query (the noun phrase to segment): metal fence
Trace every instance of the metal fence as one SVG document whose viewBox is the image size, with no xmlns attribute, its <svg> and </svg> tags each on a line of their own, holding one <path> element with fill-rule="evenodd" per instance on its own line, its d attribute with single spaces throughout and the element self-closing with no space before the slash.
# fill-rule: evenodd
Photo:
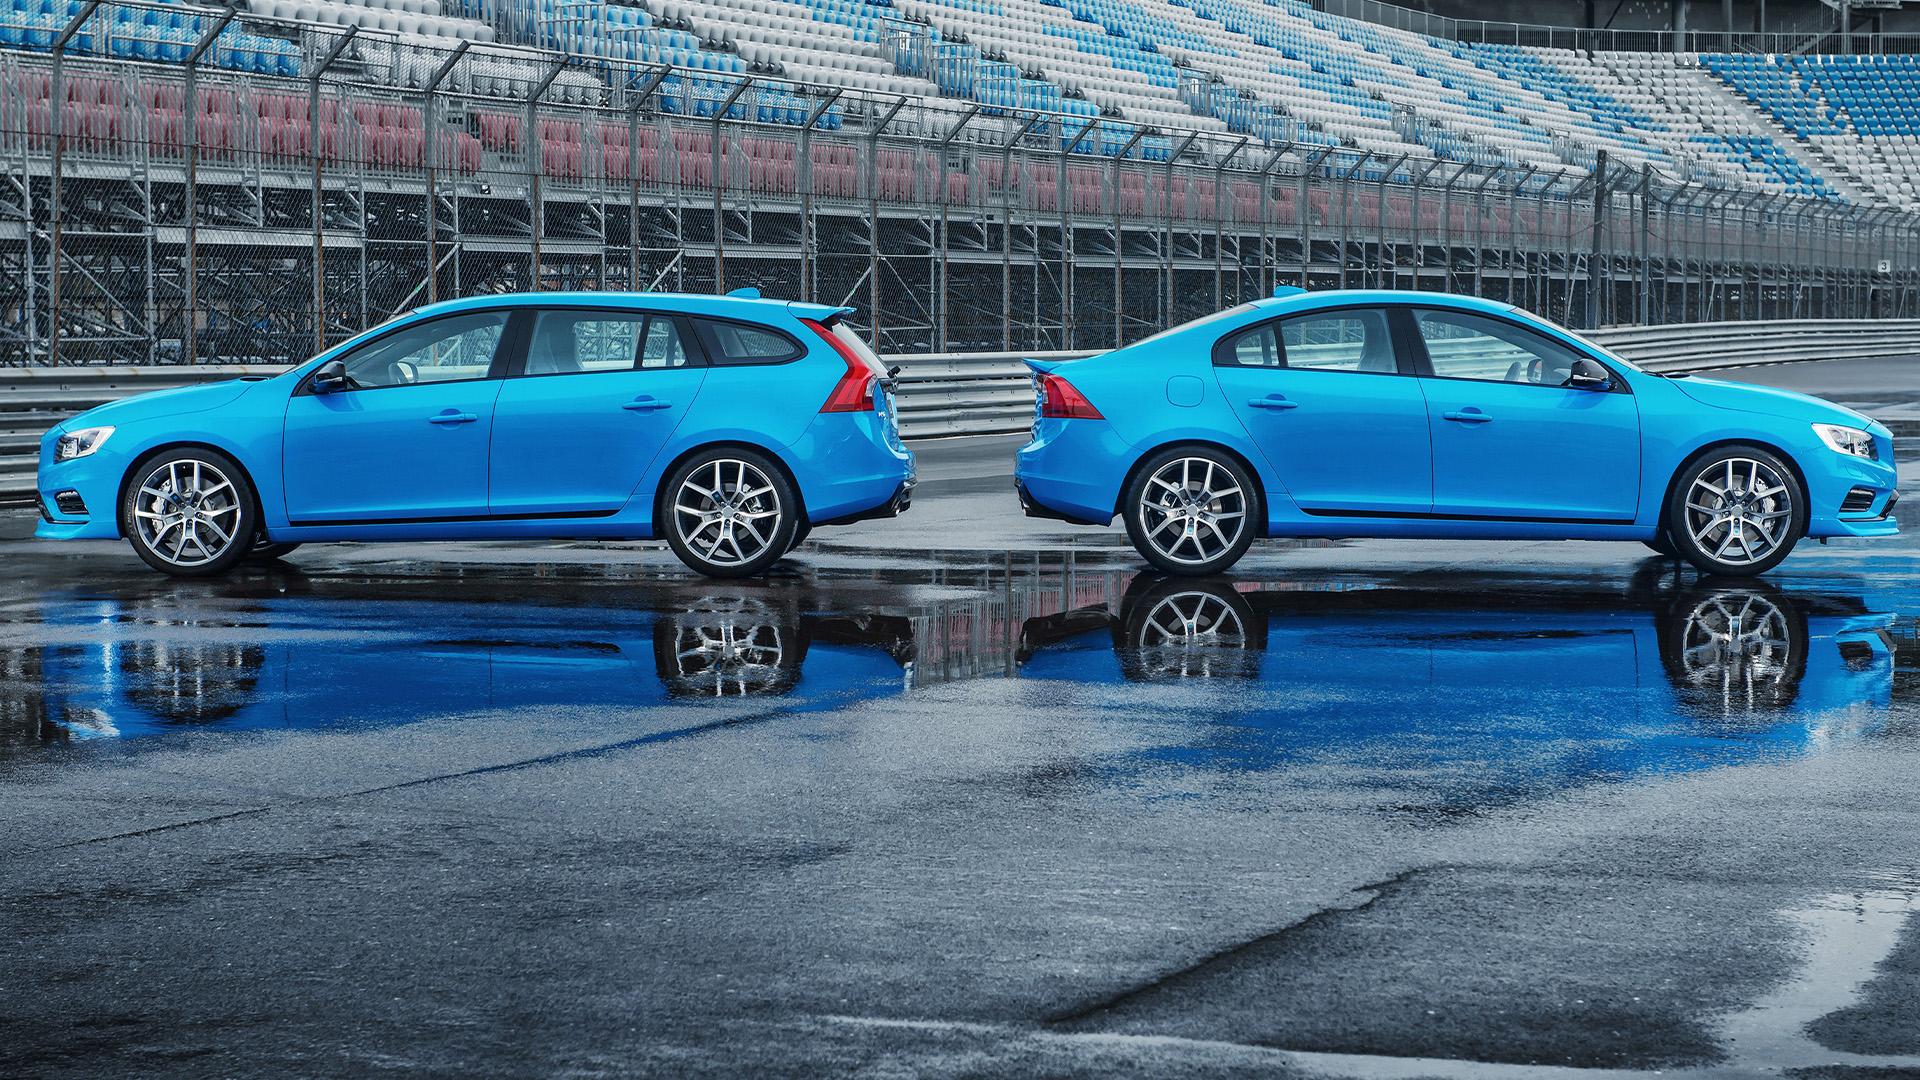
<svg viewBox="0 0 1920 1080">
<path fill-rule="evenodd" d="M 1331 14 L 1451 40 L 1577 50 L 1851 54 L 1909 54 L 1920 50 L 1920 33 L 1841 33 L 1839 11 L 1822 6 L 1811 20 L 1802 17 L 1793 24 L 1777 16 L 1769 22 L 1775 29 L 1763 32 L 1730 27 L 1722 20 L 1707 18 L 1708 26 L 1684 29 L 1611 29 L 1455 18 L 1377 0 L 1313 0 L 1315 8 Z"/>
<path fill-rule="evenodd" d="M 1113 118 L 854 91 L 467 41 L 439 49 L 371 32 L 247 17 L 247 50 L 224 44 L 234 11 L 124 1 L 85 7 L 49 37 L 106 52 L 120 11 L 198 12 L 176 58 L 0 51 L 0 365 L 291 362 L 423 302 L 501 290 L 662 289 L 707 292 L 753 285 L 772 295 L 848 304 L 881 351 L 900 353 L 1102 349 L 1284 285 L 1440 289 L 1508 300 L 1575 326 L 1776 318 L 1916 316 L 1917 219 L 1889 211 L 1723 187 L 1615 165 L 1568 142 L 1565 166 L 1517 170 L 1376 155 L 1328 145 L 1304 123 L 1252 132 L 1147 129 Z"/>
</svg>

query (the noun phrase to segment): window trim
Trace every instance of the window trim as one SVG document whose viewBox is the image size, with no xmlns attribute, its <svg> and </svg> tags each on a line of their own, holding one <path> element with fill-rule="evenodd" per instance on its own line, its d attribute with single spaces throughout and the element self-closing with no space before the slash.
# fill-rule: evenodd
<svg viewBox="0 0 1920 1080">
<path fill-rule="evenodd" d="M 1427 311 L 1480 318 L 1518 330 L 1530 337 L 1561 348 L 1577 357 L 1592 360 L 1608 372 L 1611 385 L 1605 390 L 1579 389 L 1580 393 L 1618 393 L 1632 396 L 1632 388 L 1616 368 L 1587 350 L 1511 318 L 1480 311 L 1429 304 L 1410 303 L 1403 305 L 1409 340 L 1420 377 L 1449 382 L 1528 387 L 1543 390 L 1571 391 L 1577 388 L 1565 385 L 1551 385 L 1517 381 L 1439 375 L 1434 367 L 1423 336 L 1420 332 L 1416 312 Z"/>
<path fill-rule="evenodd" d="M 332 356 L 305 374 L 291 396 L 328 396 L 430 386 L 452 386 L 503 378 L 514 355 L 524 354 L 516 333 L 520 323 L 520 307 L 498 306 L 456 311 L 398 323 L 372 337 L 355 343 Z M 345 387 L 320 395 L 313 388 L 313 380 L 319 369 L 335 361 L 345 362 L 347 358 L 394 336 L 424 326 L 453 319 L 493 313 L 505 314 L 506 318 L 485 374 L 469 378 L 384 386 Z"/>
<path fill-rule="evenodd" d="M 781 366 L 799 361 L 810 355 L 810 348 L 794 335 L 777 326 L 749 320 L 703 314 L 686 314 L 685 318 L 692 324 L 705 357 L 707 367 L 716 369 Z M 786 341 L 792 350 L 792 354 L 778 360 L 734 361 L 723 359 L 724 353 L 709 326 L 716 323 L 730 324 L 769 333 Z"/>
<path fill-rule="evenodd" d="M 1273 317 L 1239 327 L 1218 337 L 1211 348 L 1213 367 L 1247 371 L 1269 371 L 1397 377 L 1420 377 L 1413 356 L 1409 351 L 1404 329 L 1396 313 L 1413 305 L 1403 303 L 1374 303 L 1335 304 Z M 1330 368 L 1295 367 L 1287 363 L 1284 339 L 1277 327 L 1287 321 L 1356 310 L 1380 312 L 1387 323 L 1390 341 L 1394 353 L 1395 369 L 1388 371 L 1371 371 Z M 1226 342 L 1252 330 L 1274 327 L 1276 342 L 1282 361 L 1279 367 L 1266 368 L 1240 364 L 1232 359 L 1232 351 L 1226 348 Z"/>
<path fill-rule="evenodd" d="M 524 340 L 516 342 L 517 348 L 509 358 L 503 378 L 510 380 L 682 371 L 710 366 L 703 345 L 693 336 L 686 314 L 676 311 L 580 304 L 524 306 L 516 310 L 524 315 Z M 623 369 L 533 373 L 526 371 L 530 353 L 533 327 L 540 314 L 552 311 L 571 311 L 638 316 L 642 321 L 642 336 L 636 347 L 634 366 Z M 677 367 L 647 368 L 640 366 L 640 351 L 644 349 L 646 323 L 655 318 L 669 319 L 676 324 L 688 362 Z"/>
</svg>

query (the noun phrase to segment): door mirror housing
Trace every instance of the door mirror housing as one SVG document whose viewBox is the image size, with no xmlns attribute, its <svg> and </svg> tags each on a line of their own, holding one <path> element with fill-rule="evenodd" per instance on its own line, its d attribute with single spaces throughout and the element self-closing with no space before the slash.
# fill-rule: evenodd
<svg viewBox="0 0 1920 1080">
<path fill-rule="evenodd" d="M 332 360 L 318 367 L 311 377 L 311 387 L 314 393 L 331 393 L 346 389 L 350 381 L 343 362 L 339 360 Z"/>
<path fill-rule="evenodd" d="M 1571 388 L 1596 391 L 1606 391 L 1612 388 L 1612 374 L 1603 366 L 1590 358 L 1582 357 L 1574 360 L 1566 385 Z"/>
</svg>

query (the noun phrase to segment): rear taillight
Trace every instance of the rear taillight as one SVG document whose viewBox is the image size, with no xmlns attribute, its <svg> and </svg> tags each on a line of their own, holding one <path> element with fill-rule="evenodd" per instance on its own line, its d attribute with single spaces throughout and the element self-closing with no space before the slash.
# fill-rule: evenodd
<svg viewBox="0 0 1920 1080">
<path fill-rule="evenodd" d="M 838 339 L 828 327 L 815 320 L 800 320 L 827 343 L 846 364 L 847 369 L 837 382 L 820 410 L 823 413 L 876 411 L 874 393 L 877 376 L 869 365 L 847 345 Z"/>
<path fill-rule="evenodd" d="M 1040 415 L 1044 418 L 1077 419 L 1103 419 L 1102 414 L 1067 380 L 1055 374 L 1040 375 L 1041 408 Z"/>
</svg>

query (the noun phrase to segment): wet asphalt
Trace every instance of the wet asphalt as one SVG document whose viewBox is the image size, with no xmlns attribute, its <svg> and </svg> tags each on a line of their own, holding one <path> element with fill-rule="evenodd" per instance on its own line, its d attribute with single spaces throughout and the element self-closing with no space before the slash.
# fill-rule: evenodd
<svg viewBox="0 0 1920 1080">
<path fill-rule="evenodd" d="M 1350 1076 L 1363 1077 L 1920 1077 L 1920 539 L 1806 545 L 1762 581 L 1705 580 L 1632 544 L 1267 541 L 1227 579 L 1182 583 L 1144 574 L 1120 533 L 1018 518 L 1006 439 L 922 444 L 923 488 L 907 518 L 821 532 L 763 582 L 704 582 L 652 544 L 339 545 L 206 583 L 152 576 L 121 544 L 33 544 L 20 513 L 0 524 L 0 1076 Z M 1733 375 L 1830 394 L 1920 434 L 1920 378 L 1911 360 L 1765 367 Z"/>
</svg>

